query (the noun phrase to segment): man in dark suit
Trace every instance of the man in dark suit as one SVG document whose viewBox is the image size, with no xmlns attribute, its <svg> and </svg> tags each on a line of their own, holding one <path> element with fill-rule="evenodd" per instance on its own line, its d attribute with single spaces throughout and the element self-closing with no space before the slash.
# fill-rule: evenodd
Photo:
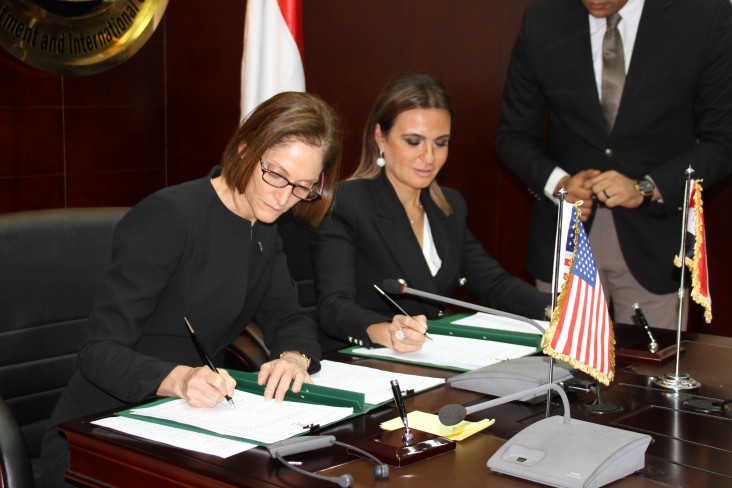
<svg viewBox="0 0 732 488">
<path fill-rule="evenodd" d="M 513 53 L 503 97 L 501 120 L 495 141 L 501 160 L 522 179 L 536 199 L 531 219 L 526 268 L 536 277 L 539 288 L 550 289 L 557 208 L 556 191 L 564 185 L 568 201 L 584 200 L 583 217 L 616 322 L 632 322 L 632 303 L 641 302 L 652 326 L 676 328 L 679 274 L 672 261 L 678 251 L 686 168 L 692 166 L 706 189 L 732 172 L 732 4 L 727 0 L 538 0 L 527 7 Z M 609 21 L 618 13 L 620 82 L 605 84 L 612 73 L 605 39 L 616 31 Z M 542 133 L 548 117 L 547 143 L 542 145 Z M 617 92 L 614 111 L 612 107 L 613 90 Z"/>
</svg>

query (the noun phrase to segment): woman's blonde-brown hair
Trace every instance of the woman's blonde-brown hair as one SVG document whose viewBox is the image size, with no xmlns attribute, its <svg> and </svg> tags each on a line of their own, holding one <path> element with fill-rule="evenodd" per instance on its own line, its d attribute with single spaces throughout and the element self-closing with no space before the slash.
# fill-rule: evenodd
<svg viewBox="0 0 732 488">
<path fill-rule="evenodd" d="M 313 226 L 317 226 L 326 214 L 332 202 L 334 189 L 339 177 L 340 162 L 342 150 L 342 141 L 337 114 L 327 103 L 315 95 L 297 92 L 284 92 L 274 96 L 260 104 L 244 121 L 238 128 L 226 146 L 221 161 L 222 175 L 231 189 L 243 193 L 252 177 L 258 177 L 260 159 L 267 150 L 278 145 L 298 141 L 319 148 L 323 156 L 323 182 L 320 199 L 310 202 L 299 202 L 291 209 L 294 215 L 304 219 Z"/>
<path fill-rule="evenodd" d="M 435 77 L 425 73 L 408 72 L 399 74 L 390 80 L 381 90 L 372 108 L 363 133 L 362 149 L 359 165 L 349 179 L 374 179 L 380 175 L 383 169 L 376 164 L 376 159 L 380 156 L 378 146 L 375 139 L 375 128 L 377 123 L 385 136 L 391 130 L 398 115 L 408 110 L 433 108 L 444 109 L 448 111 L 452 120 L 454 116 L 454 105 L 442 83 Z M 429 185 L 429 195 L 445 215 L 450 215 L 452 210 L 436 180 Z"/>
</svg>

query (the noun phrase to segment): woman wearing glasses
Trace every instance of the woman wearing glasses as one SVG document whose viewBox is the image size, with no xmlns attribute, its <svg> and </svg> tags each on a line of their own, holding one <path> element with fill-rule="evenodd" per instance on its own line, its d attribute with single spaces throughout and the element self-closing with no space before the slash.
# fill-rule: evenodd
<svg viewBox="0 0 732 488">
<path fill-rule="evenodd" d="M 334 111 L 319 98 L 303 93 L 282 93 L 263 103 L 245 120 L 228 143 L 221 162 L 209 176 L 161 190 L 140 202 L 120 221 L 114 233 L 112 257 L 79 353 L 78 368 L 57 406 L 42 449 L 45 486 L 61 485 L 68 460 L 67 444 L 56 431 L 57 422 L 159 396 L 178 396 L 197 407 L 212 407 L 233 394 L 235 382 L 223 368 L 215 372 L 204 366 L 183 320 L 187 319 L 194 329 L 199 343 L 217 366 L 223 362 L 224 350 L 250 320 L 260 324 L 272 359 L 260 368 L 259 383 L 266 384 L 264 398 L 281 400 L 290 386 L 297 393 L 304 382 L 310 382 L 308 371 L 319 370 L 320 350 L 315 322 L 299 305 L 274 221 L 289 209 L 316 226 L 330 205 L 340 163 L 341 143 Z"/>
<path fill-rule="evenodd" d="M 542 318 L 551 299 L 527 283 L 507 273 L 483 248 L 466 227 L 466 203 L 458 191 L 438 186 L 436 179 L 447 158 L 454 107 L 441 83 L 430 75 L 409 72 L 393 79 L 382 89 L 372 109 L 365 129 L 360 163 L 353 175 L 339 186 L 337 199 L 331 215 L 322 222 L 313 245 L 319 322 L 326 335 L 341 341 L 364 346 L 381 345 L 402 352 L 419 350 L 425 340 L 426 320 L 439 318 L 441 305 L 404 296 L 393 297 L 409 316 L 400 315 L 374 288 L 386 279 L 403 279 L 409 287 L 449 297 L 462 282 L 484 305 L 533 318 Z"/>
</svg>

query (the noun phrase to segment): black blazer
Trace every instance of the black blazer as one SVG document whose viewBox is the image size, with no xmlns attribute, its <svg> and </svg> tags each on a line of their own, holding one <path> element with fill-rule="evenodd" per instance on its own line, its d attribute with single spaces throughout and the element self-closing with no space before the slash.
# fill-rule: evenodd
<svg viewBox="0 0 732 488">
<path fill-rule="evenodd" d="M 427 191 L 422 191 L 421 202 L 428 218 L 437 251 L 443 263 L 436 276 L 432 276 L 404 209 L 388 179 L 383 175 L 374 180 L 353 180 L 340 183 L 332 213 L 324 220 L 312 243 L 319 323 L 327 335 L 346 342 L 371 346 L 365 329 L 371 324 L 390 321 L 397 312 L 374 288 L 374 284 L 380 286 L 385 279 L 404 279 L 411 288 L 451 297 L 462 277 L 466 279 L 465 286 L 475 294 L 483 305 L 534 318 L 542 318 L 545 308 L 550 302 L 549 296 L 538 292 L 533 286 L 507 273 L 483 248 L 466 227 L 467 208 L 463 197 L 454 189 L 442 188 L 453 210 L 452 216 L 446 217 L 430 198 Z M 411 315 L 424 314 L 430 319 L 437 319 L 443 306 L 406 295 L 392 297 Z"/>
<path fill-rule="evenodd" d="M 605 171 L 614 169 L 631 178 L 652 177 L 663 196 L 663 203 L 655 203 L 636 209 L 616 208 L 612 211 L 622 252 L 633 275 L 645 288 L 656 293 L 669 293 L 678 289 L 677 272 L 672 262 L 680 244 L 681 211 L 687 166 L 693 165 L 695 178 L 703 178 L 704 189 L 719 181 L 732 171 L 732 7 L 729 0 L 646 0 L 615 126 L 608 136 L 604 125 L 592 63 L 588 12 L 579 0 L 539 0 L 527 7 L 512 57 L 502 103 L 502 116 L 495 142 L 500 157 L 523 181 L 537 198 L 532 215 L 526 267 L 534 276 L 550 282 L 557 206 L 543 195 L 543 188 L 555 165 L 572 174 L 590 167 Z M 547 148 L 540 144 L 546 113 L 549 120 Z"/>
<path fill-rule="evenodd" d="M 319 368 L 320 351 L 315 322 L 297 303 L 297 291 L 288 271 L 276 224 L 257 223 L 251 229 L 249 222 L 235 215 L 223 205 L 211 183 L 210 176 L 161 190 L 146 198 L 127 213 L 115 229 L 111 261 L 92 312 L 78 359 L 78 369 L 56 407 L 53 425 L 58 421 L 120 406 L 154 396 L 162 381 L 176 365 L 201 366 L 201 361 L 183 322 L 183 316 L 189 318 L 203 347 L 218 366 L 222 366 L 226 348 L 250 320 L 261 325 L 272 359 L 285 350 L 303 351 L 314 359 L 311 367 Z"/>
</svg>

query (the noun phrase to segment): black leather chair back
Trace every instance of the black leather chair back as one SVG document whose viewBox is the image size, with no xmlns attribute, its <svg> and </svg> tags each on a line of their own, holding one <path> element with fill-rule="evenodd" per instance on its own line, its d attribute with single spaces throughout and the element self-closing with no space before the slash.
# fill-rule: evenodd
<svg viewBox="0 0 732 488">
<path fill-rule="evenodd" d="M 35 484 L 32 466 L 23 434 L 12 413 L 2 398 L 0 396 L 0 488 L 34 488 Z"/>
<path fill-rule="evenodd" d="M 82 208 L 42 210 L 0 214 L 0 396 L 4 398 L 23 431 L 31 457 L 39 457 L 42 438 L 50 415 L 60 394 L 75 370 L 77 352 L 86 323 L 110 256 L 113 229 L 128 208 Z"/>
<path fill-rule="evenodd" d="M 310 246 L 314 231 L 310 227 L 308 223 L 293 216 L 291 210 L 278 219 L 278 230 L 283 243 L 283 250 L 287 257 L 288 265 L 291 275 L 298 288 L 298 299 L 301 305 L 312 314 L 313 319 L 317 322 L 317 315 L 316 311 L 317 299 L 315 290 L 312 257 Z M 323 329 L 319 327 L 319 342 L 324 353 L 334 351 L 351 345 L 325 335 Z"/>
<path fill-rule="evenodd" d="M 301 305 L 315 316 L 316 298 L 313 278 L 314 274 L 310 249 L 311 234 L 312 230 L 306 222 L 293 216 L 290 210 L 278 219 L 277 223 L 279 235 L 283 242 L 283 250 L 287 257 L 290 273 L 298 288 L 298 299 Z"/>
</svg>

